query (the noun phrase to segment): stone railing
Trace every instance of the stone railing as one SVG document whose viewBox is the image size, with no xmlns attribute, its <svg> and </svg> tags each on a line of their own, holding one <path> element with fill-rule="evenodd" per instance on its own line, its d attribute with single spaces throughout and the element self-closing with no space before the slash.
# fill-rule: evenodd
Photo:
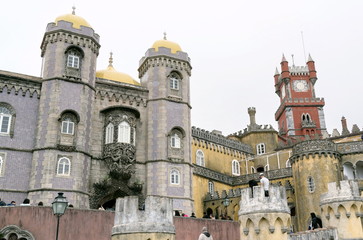
<svg viewBox="0 0 363 240">
<path fill-rule="evenodd" d="M 270 180 L 279 179 L 283 178 L 292 177 L 292 171 L 291 167 L 289 168 L 284 168 L 267 171 L 265 174 L 268 179 Z M 240 185 L 249 184 L 247 183 L 251 180 L 258 180 L 259 178 L 259 173 L 255 173 L 251 174 L 248 174 L 236 177 L 233 177 L 233 185 Z"/>
<path fill-rule="evenodd" d="M 342 154 L 360 153 L 363 153 L 363 141 L 358 141 L 360 142 L 356 142 L 340 143 L 336 144 L 337 151 Z"/>
<path fill-rule="evenodd" d="M 259 176 L 259 173 L 248 174 L 239 176 L 234 176 L 234 177 L 211 170 L 207 168 L 196 165 L 194 165 L 194 174 L 213 180 L 226 184 L 233 186 L 244 185 L 249 184 L 247 183 L 251 180 L 258 180 Z M 292 173 L 291 166 L 290 168 L 286 168 L 271 170 L 266 172 L 266 177 L 270 179 L 271 180 L 292 177 Z"/>
<path fill-rule="evenodd" d="M 233 177 L 220 173 L 216 171 L 211 170 L 207 168 L 196 165 L 194 165 L 194 169 L 193 173 L 200 176 L 216 181 L 224 183 L 230 185 L 232 185 L 233 181 Z"/>
<path fill-rule="evenodd" d="M 248 145 L 235 140 L 229 139 L 221 135 L 207 131 L 203 129 L 197 128 L 193 126 L 192 129 L 192 137 L 193 137 L 217 144 L 237 150 L 251 154 L 253 154 L 252 148 Z"/>
<path fill-rule="evenodd" d="M 319 104 L 323 106 L 325 105 L 325 101 L 324 98 L 285 98 L 278 109 L 275 113 L 275 117 L 280 116 L 282 112 L 286 106 L 298 105 L 302 104 L 306 105 L 315 104 Z"/>
</svg>

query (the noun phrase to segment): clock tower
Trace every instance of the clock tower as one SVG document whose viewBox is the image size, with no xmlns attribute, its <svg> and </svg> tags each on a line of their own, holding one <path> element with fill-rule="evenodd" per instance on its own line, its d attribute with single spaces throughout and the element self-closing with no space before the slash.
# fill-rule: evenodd
<svg viewBox="0 0 363 240">
<path fill-rule="evenodd" d="M 314 86 L 317 80 L 315 64 L 310 55 L 305 66 L 301 66 L 289 65 L 284 56 L 283 57 L 281 63 L 281 73 L 279 73 L 277 69 L 274 76 L 275 82 L 275 91 L 280 99 L 280 105 L 275 114 L 275 118 L 278 123 L 279 132 L 282 141 L 292 140 L 292 141 L 316 138 L 323 138 L 323 136 L 327 135 L 323 108 L 325 104 L 324 99 L 316 97 Z"/>
</svg>

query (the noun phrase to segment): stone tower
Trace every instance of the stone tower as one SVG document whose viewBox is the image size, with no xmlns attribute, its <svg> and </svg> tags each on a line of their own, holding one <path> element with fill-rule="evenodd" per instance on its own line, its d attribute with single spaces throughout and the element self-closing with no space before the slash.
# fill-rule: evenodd
<svg viewBox="0 0 363 240">
<path fill-rule="evenodd" d="M 323 108 L 325 104 L 324 99 L 316 98 L 314 86 L 317 80 L 315 64 L 310 55 L 305 66 L 301 66 L 289 65 L 284 56 L 283 56 L 281 64 L 281 75 L 277 69 L 274 76 L 275 82 L 275 91 L 280 99 L 280 105 L 275 114 L 275 118 L 278 123 L 279 131 L 281 136 L 288 139 L 289 138 L 293 140 L 298 139 L 313 138 L 326 136 L 326 128 Z"/>
<path fill-rule="evenodd" d="M 263 189 L 259 186 L 253 188 L 253 196 L 250 188 L 241 189 L 241 197 L 240 206 L 242 206 L 239 211 L 239 216 L 241 240 L 263 240 L 267 239 L 272 240 L 287 240 L 291 225 L 291 220 L 289 207 L 287 206 L 286 193 L 284 188 L 279 186 L 270 186 L 270 197 L 265 197 Z"/>
<path fill-rule="evenodd" d="M 190 214 L 192 210 L 192 178 L 191 155 L 191 116 L 190 93 L 190 83 L 189 78 L 191 74 L 191 69 L 190 60 L 187 53 L 183 52 L 178 44 L 168 41 L 165 36 L 164 39 L 155 42 L 140 61 L 139 74 L 142 86 L 146 87 L 149 91 L 147 117 L 147 135 L 146 160 L 147 178 L 146 195 L 168 196 L 173 198 L 174 209 L 183 211 Z"/>
<path fill-rule="evenodd" d="M 310 222 L 310 213 L 314 212 L 317 216 L 320 212 L 319 202 L 321 194 L 327 192 L 328 188 L 328 183 L 333 182 L 338 182 L 341 180 L 339 160 L 340 160 L 340 154 L 336 151 L 336 147 L 334 143 L 328 140 L 309 140 L 311 141 L 306 141 L 296 144 L 293 148 L 293 154 L 290 159 L 295 185 L 296 207 L 296 213 L 298 217 L 297 230 L 302 231 L 307 230 Z"/>
<path fill-rule="evenodd" d="M 90 168 L 90 140 L 92 108 L 95 94 L 95 84 L 96 62 L 99 50 L 99 37 L 94 31 L 86 20 L 76 15 L 73 9 L 73 14 L 67 14 L 59 17 L 53 22 L 48 24 L 41 46 L 41 55 L 43 59 L 42 74 L 43 79 L 42 86 L 42 94 L 40 98 L 37 128 L 32 163 L 32 173 L 29 185 L 29 198 L 49 204 L 59 190 L 64 192 L 69 202 L 79 207 L 88 207 L 89 178 Z"/>
<path fill-rule="evenodd" d="M 338 187 L 336 182 L 328 183 L 328 192 L 324 193 L 321 197 L 320 203 L 322 216 L 323 226 L 330 227 L 334 227 L 338 229 L 339 239 L 363 239 L 362 211 L 363 207 L 363 198 L 360 194 L 359 188 L 357 182 L 351 181 L 345 180 L 347 181 L 341 181 Z"/>
<path fill-rule="evenodd" d="M 164 197 L 148 196 L 145 201 L 145 210 L 139 210 L 138 197 L 136 196 L 130 196 L 132 197 L 118 198 L 116 202 L 115 219 L 115 224 L 112 229 L 112 240 L 175 240 L 175 228 L 173 224 L 173 214 L 172 199 Z"/>
</svg>

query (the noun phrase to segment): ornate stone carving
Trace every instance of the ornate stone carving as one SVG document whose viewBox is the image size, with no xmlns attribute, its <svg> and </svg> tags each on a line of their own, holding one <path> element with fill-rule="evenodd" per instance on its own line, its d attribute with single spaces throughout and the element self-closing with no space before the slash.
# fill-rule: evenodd
<svg viewBox="0 0 363 240">
<path fill-rule="evenodd" d="M 108 168 L 112 171 L 116 171 L 118 172 L 127 174 L 128 173 L 133 173 L 132 167 L 136 160 L 135 156 L 136 148 L 132 144 L 120 143 L 111 143 L 113 144 L 109 144 L 105 145 L 104 152 L 104 158 Z"/>
</svg>

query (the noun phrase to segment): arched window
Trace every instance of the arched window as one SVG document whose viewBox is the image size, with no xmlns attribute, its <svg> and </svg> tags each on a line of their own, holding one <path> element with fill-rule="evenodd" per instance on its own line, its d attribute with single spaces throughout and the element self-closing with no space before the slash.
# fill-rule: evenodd
<svg viewBox="0 0 363 240">
<path fill-rule="evenodd" d="M 65 117 L 62 121 L 61 133 L 66 134 L 68 134 L 73 135 L 74 133 L 74 129 L 75 123 L 73 118 L 69 116 Z"/>
<path fill-rule="evenodd" d="M 179 75 L 175 72 L 171 73 L 169 77 L 170 85 L 170 89 L 175 90 L 179 90 L 180 88 L 180 79 L 181 79 Z"/>
<path fill-rule="evenodd" d="M 203 151 L 201 150 L 197 150 L 196 155 L 196 164 L 200 166 L 204 166 L 203 167 L 205 166 L 204 155 Z"/>
<path fill-rule="evenodd" d="M 180 184 L 180 174 L 178 170 L 174 169 L 172 171 L 171 169 L 170 176 L 170 183 L 173 184 L 177 185 Z"/>
<path fill-rule="evenodd" d="M 111 123 L 109 123 L 106 128 L 105 139 L 105 144 L 113 143 L 114 137 L 114 125 Z"/>
<path fill-rule="evenodd" d="M 67 67 L 69 67 L 79 69 L 80 67 L 80 57 L 81 55 L 77 50 L 73 49 L 72 49 L 67 52 Z"/>
<path fill-rule="evenodd" d="M 208 183 L 208 190 L 209 192 L 213 197 L 214 193 L 214 183 L 210 181 Z"/>
<path fill-rule="evenodd" d="M 265 145 L 264 143 L 260 143 L 256 145 L 256 149 L 257 155 L 261 155 L 265 153 L 266 152 Z"/>
<path fill-rule="evenodd" d="M 118 127 L 118 142 L 125 143 L 126 143 L 130 144 L 131 130 L 129 123 L 128 123 L 125 121 L 124 121 L 120 123 Z"/>
<path fill-rule="evenodd" d="M 9 134 L 10 132 L 11 122 L 12 118 L 12 114 L 10 109 L 4 106 L 0 106 L 0 133 L 3 134 Z"/>
<path fill-rule="evenodd" d="M 171 147 L 174 148 L 180 148 L 181 144 L 180 143 L 181 140 L 179 135 L 176 133 L 174 133 L 171 137 Z"/>
<path fill-rule="evenodd" d="M 233 160 L 232 163 L 232 174 L 234 175 L 238 175 L 239 177 L 240 173 L 240 165 L 238 161 L 237 160 Z"/>
<path fill-rule="evenodd" d="M 313 177 L 309 176 L 307 179 L 307 184 L 308 190 L 311 194 L 312 193 L 315 191 L 315 183 Z"/>
<path fill-rule="evenodd" d="M 61 157 L 58 161 L 57 168 L 57 175 L 70 175 L 70 172 L 71 164 L 69 159 L 65 157 Z"/>
</svg>

